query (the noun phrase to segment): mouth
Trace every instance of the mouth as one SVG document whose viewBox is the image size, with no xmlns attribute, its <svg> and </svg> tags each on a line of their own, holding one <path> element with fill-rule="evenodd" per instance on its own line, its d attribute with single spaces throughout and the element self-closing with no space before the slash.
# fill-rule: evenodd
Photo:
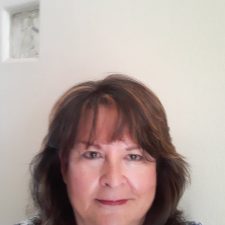
<svg viewBox="0 0 225 225">
<path fill-rule="evenodd" d="M 128 199 L 124 199 L 114 200 L 110 200 L 100 199 L 96 199 L 99 203 L 103 205 L 114 206 L 123 205 L 127 203 Z"/>
</svg>

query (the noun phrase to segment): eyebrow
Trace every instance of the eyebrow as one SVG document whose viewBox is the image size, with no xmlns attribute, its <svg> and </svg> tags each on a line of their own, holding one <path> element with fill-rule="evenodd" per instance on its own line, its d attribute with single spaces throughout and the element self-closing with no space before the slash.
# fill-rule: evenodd
<svg viewBox="0 0 225 225">
<path fill-rule="evenodd" d="M 91 143 L 93 142 L 85 141 L 79 141 L 77 142 L 85 145 L 89 147 L 90 146 L 97 147 L 95 148 L 101 149 L 101 146 L 97 144 Z"/>
<path fill-rule="evenodd" d="M 84 144 L 85 145 L 89 147 L 90 146 L 92 146 L 98 149 L 101 149 L 101 146 L 99 144 L 91 143 L 93 142 L 83 141 L 79 141 L 78 143 Z M 140 150 L 140 147 L 136 145 L 132 146 L 126 148 L 127 151 L 136 150 Z"/>
<path fill-rule="evenodd" d="M 140 147 L 136 145 L 132 146 L 129 147 L 125 149 L 129 151 L 132 150 L 140 150 Z"/>
</svg>

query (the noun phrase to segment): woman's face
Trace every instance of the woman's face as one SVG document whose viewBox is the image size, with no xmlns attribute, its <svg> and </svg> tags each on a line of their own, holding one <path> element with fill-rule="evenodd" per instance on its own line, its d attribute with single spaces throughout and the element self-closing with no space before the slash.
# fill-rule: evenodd
<svg viewBox="0 0 225 225">
<path fill-rule="evenodd" d="M 154 159 L 147 161 L 143 156 L 143 151 L 130 137 L 128 132 L 124 132 L 123 136 L 118 140 L 111 142 L 108 141 L 115 124 L 118 115 L 115 107 L 108 107 L 100 106 L 96 126 L 96 139 L 87 147 L 87 143 L 91 126 L 91 116 L 86 115 L 80 122 L 79 127 L 79 133 L 76 139 L 76 143 L 70 154 L 68 164 L 68 169 L 63 174 L 64 180 L 67 186 L 68 194 L 74 213 L 78 225 L 139 225 L 143 223 L 145 215 L 154 200 L 156 189 L 156 163 Z"/>
</svg>

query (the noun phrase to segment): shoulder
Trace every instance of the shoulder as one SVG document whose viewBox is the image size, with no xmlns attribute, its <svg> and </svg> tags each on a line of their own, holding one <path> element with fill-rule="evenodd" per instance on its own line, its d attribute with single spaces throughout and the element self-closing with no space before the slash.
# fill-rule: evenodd
<svg viewBox="0 0 225 225">
<path fill-rule="evenodd" d="M 27 219 L 16 224 L 13 225 L 40 225 L 41 223 L 40 222 L 40 218 L 38 216 L 34 216 L 34 217 Z"/>
<path fill-rule="evenodd" d="M 198 223 L 191 221 L 187 222 L 185 222 L 184 225 L 203 225 L 200 223 Z"/>
</svg>

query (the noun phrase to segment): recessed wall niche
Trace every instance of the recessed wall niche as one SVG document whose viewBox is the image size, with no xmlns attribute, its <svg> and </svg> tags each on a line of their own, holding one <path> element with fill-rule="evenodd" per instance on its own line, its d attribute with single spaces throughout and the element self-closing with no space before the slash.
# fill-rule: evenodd
<svg viewBox="0 0 225 225">
<path fill-rule="evenodd" d="M 33 58 L 38 56 L 39 54 L 39 9 L 34 9 L 30 10 L 25 10 L 21 12 L 17 12 L 12 14 L 10 20 L 11 20 L 10 39 L 10 57 L 13 58 Z"/>
<path fill-rule="evenodd" d="M 5 29 L 3 29 L 5 39 L 3 47 L 4 49 L 3 54 L 4 52 L 4 59 L 22 59 L 37 58 L 39 55 L 39 38 L 40 34 L 39 21 L 39 5 L 37 1 L 33 2 L 26 4 L 8 8 L 5 9 L 3 21 L 5 21 L 4 23 Z"/>
</svg>

